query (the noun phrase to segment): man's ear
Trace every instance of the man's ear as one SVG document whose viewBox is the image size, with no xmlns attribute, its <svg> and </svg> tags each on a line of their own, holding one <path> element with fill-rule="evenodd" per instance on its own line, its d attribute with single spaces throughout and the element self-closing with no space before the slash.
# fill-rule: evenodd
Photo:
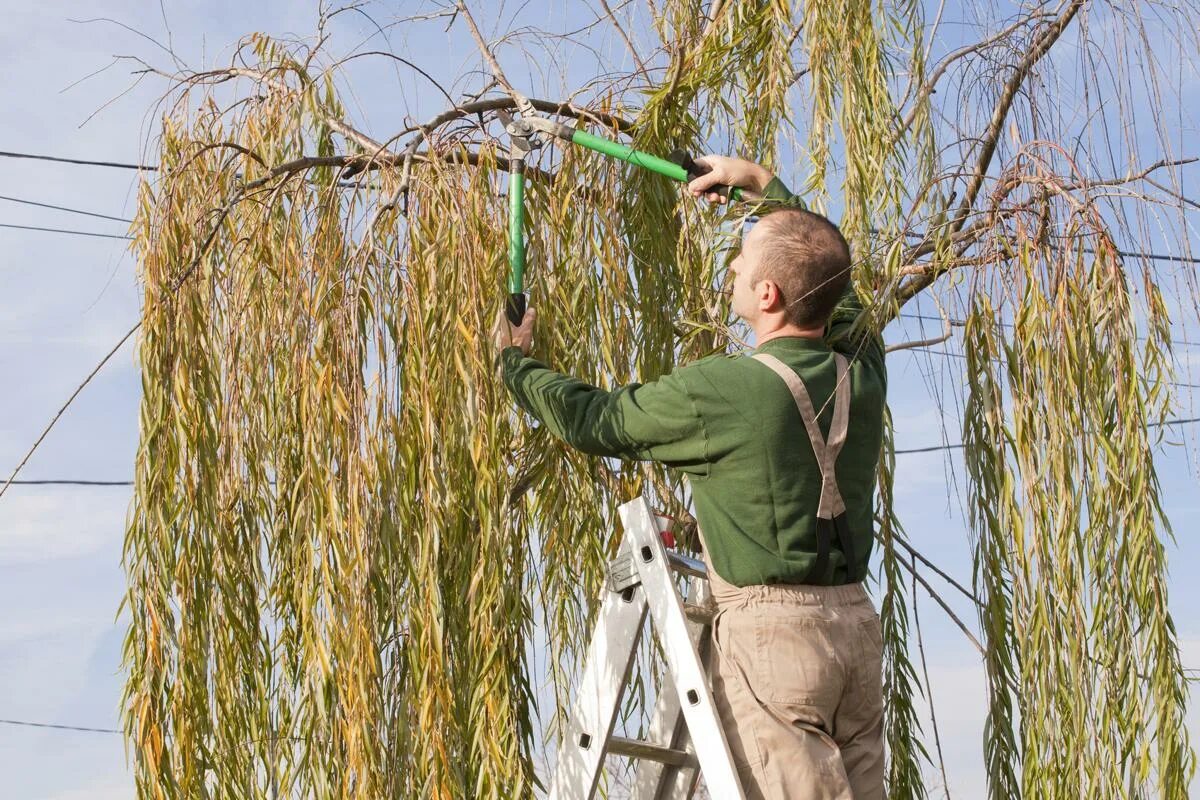
<svg viewBox="0 0 1200 800">
<path fill-rule="evenodd" d="M 763 310 L 770 312 L 782 311 L 782 294 L 777 284 L 771 280 L 765 280 L 759 283 L 759 291 L 760 301 L 765 301 L 766 305 Z"/>
</svg>

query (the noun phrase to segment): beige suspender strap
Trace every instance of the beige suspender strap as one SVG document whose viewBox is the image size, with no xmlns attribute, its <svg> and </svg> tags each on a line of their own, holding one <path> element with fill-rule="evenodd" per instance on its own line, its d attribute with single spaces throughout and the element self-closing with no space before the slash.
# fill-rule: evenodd
<svg viewBox="0 0 1200 800">
<path fill-rule="evenodd" d="M 828 443 L 822 435 L 815 410 L 807 390 L 800 376 L 776 357 L 765 353 L 756 353 L 753 358 L 772 369 L 785 383 L 792 394 L 806 429 L 822 475 L 822 491 L 817 514 L 819 519 L 832 519 L 844 513 L 846 508 L 837 485 L 835 463 L 847 437 L 850 400 L 850 387 L 848 377 L 848 362 L 842 354 L 834 352 L 837 374 L 834 401 L 834 410 Z"/>
</svg>

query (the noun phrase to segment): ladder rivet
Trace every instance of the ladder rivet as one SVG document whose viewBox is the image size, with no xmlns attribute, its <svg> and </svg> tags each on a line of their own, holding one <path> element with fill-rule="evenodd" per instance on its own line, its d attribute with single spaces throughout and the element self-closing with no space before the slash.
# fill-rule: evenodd
<svg viewBox="0 0 1200 800">
<path fill-rule="evenodd" d="M 686 694 L 688 701 L 691 705 L 698 705 L 700 701 L 698 693 L 694 690 L 688 690 Z"/>
</svg>

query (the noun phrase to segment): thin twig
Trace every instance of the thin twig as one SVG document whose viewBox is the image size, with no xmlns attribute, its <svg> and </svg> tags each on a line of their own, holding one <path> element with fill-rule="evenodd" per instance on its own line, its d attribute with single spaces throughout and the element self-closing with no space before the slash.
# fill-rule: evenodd
<svg viewBox="0 0 1200 800">
<path fill-rule="evenodd" d="M 917 637 L 917 641 L 928 702 L 936 749 L 946 797 L 949 798 L 949 785 L 936 715 L 933 685 L 929 675 L 926 654 L 923 642 L 923 635 L 921 623 L 919 616 L 919 604 L 916 591 L 916 582 L 917 576 L 914 562 L 913 577 L 913 614 Z"/>
<path fill-rule="evenodd" d="M 952 326 L 948 317 L 943 316 L 944 332 L 941 336 L 934 338 L 911 341 L 889 346 L 884 350 L 887 353 L 918 347 L 924 347 L 945 342 L 951 338 L 953 334 Z"/>
<path fill-rule="evenodd" d="M 1038 19 L 1050 16 L 1047 12 L 1039 12 L 1021 18 L 1015 23 L 986 39 L 963 47 L 946 56 L 932 74 L 920 88 L 908 113 L 893 134 L 889 144 L 894 146 L 913 124 L 921 104 L 934 90 L 938 82 L 950 66 L 956 61 L 969 55 L 975 54 L 1010 35 L 1018 29 Z M 941 10 L 938 13 L 940 19 Z"/>
<path fill-rule="evenodd" d="M 972 592 L 964 587 L 952 577 L 924 556 L 901 536 L 892 534 L 896 541 L 909 552 L 910 556 L 918 560 L 937 574 L 944 580 L 955 588 L 971 601 L 981 608 L 985 605 Z"/>
<path fill-rule="evenodd" d="M 480 51 L 488 63 L 495 78 L 505 90 L 514 100 L 519 111 L 523 114 L 532 114 L 533 108 L 528 98 L 514 87 L 508 80 L 498 62 L 485 41 L 464 1 L 458 0 L 457 7 L 465 19 Z"/>
<path fill-rule="evenodd" d="M 896 561 L 910 571 L 921 584 L 929 595 L 935 600 L 975 647 L 981 657 L 985 656 L 985 650 L 974 635 L 941 597 L 919 573 L 913 564 L 909 564 L 901 558 Z M 879 533 L 875 531 L 874 536 L 881 544 L 885 544 L 883 538 Z"/>
<path fill-rule="evenodd" d="M 1173 166 L 1181 166 L 1197 162 L 1198 157 L 1189 157 L 1180 159 L 1162 159 L 1136 173 L 1131 173 L 1123 177 L 1092 181 L 1085 181 L 1075 184 L 1064 185 L 1060 188 L 1066 191 L 1086 190 L 1098 187 L 1117 186 L 1142 180 L 1156 170 Z"/>
<path fill-rule="evenodd" d="M 127 332 L 101 360 L 76 388 L 46 426 L 40 435 L 15 468 L 5 483 L 0 489 L 0 498 L 4 495 L 18 474 L 74 400 L 96 375 L 133 335 L 141 327 L 141 320 Z"/>
<path fill-rule="evenodd" d="M 612 22 L 619 35 L 625 43 L 630 53 L 646 81 L 647 84 L 652 84 L 653 82 L 644 63 L 637 52 L 631 40 L 617 19 L 613 11 L 606 0 L 600 0 L 600 4 Z"/>
</svg>

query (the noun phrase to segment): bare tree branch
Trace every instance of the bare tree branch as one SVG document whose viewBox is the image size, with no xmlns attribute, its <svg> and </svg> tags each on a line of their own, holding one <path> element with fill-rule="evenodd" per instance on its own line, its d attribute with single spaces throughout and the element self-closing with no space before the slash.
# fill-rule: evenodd
<svg viewBox="0 0 1200 800">
<path fill-rule="evenodd" d="M 528 98 L 514 87 L 508 80 L 498 62 L 485 41 L 464 1 L 459 0 L 457 4 L 458 10 L 466 20 L 479 49 L 490 67 L 495 78 L 514 100 L 519 111 L 523 113 L 532 113 L 533 108 Z"/>
<path fill-rule="evenodd" d="M 1070 0 L 1069 4 L 1060 16 L 1040 33 L 1005 85 L 991 117 L 989 124 L 980 141 L 980 152 L 959 208 L 950 226 L 950 232 L 958 234 L 971 213 L 995 152 L 1001 130 L 1019 90 L 1037 63 L 1051 48 L 1088 0 Z M 896 310 L 933 282 L 940 273 L 936 271 L 915 276 L 902 285 L 897 293 Z"/>
<path fill-rule="evenodd" d="M 653 82 L 643 61 L 636 50 L 630 38 L 616 17 L 613 11 L 606 0 L 600 0 L 601 5 L 612 22 L 614 27 L 624 42 L 647 84 L 652 84 Z"/>
</svg>

